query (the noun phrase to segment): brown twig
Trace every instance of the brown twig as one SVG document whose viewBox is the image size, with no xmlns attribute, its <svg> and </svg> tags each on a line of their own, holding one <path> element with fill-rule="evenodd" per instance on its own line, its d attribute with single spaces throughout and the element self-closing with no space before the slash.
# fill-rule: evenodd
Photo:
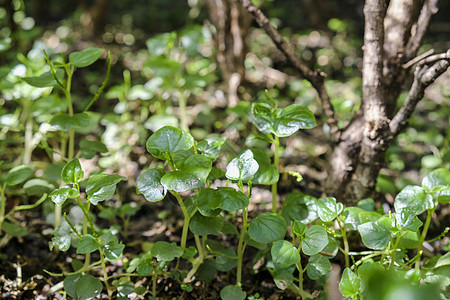
<svg viewBox="0 0 450 300">
<path fill-rule="evenodd" d="M 286 42 L 279 32 L 271 25 L 269 20 L 259 8 L 252 4 L 251 0 L 240 0 L 244 7 L 255 19 L 259 25 L 259 26 L 263 28 L 276 46 L 285 56 L 306 80 L 308 80 L 316 90 L 322 103 L 323 109 L 328 120 L 328 123 L 330 127 L 330 132 L 332 139 L 333 139 L 338 131 L 338 128 L 330 98 L 324 85 L 325 73 L 311 70 L 304 62 L 297 57 L 293 48 L 288 42 Z"/>
<path fill-rule="evenodd" d="M 406 63 L 402 65 L 403 70 L 404 69 L 407 69 L 418 62 L 429 56 L 434 53 L 434 49 L 430 49 L 424 53 L 412 59 Z"/>
<path fill-rule="evenodd" d="M 419 48 L 426 33 L 432 16 L 437 13 L 438 9 L 438 4 L 439 0 L 426 0 L 419 15 L 417 23 L 415 27 L 415 32 L 410 38 L 406 46 L 405 52 L 405 56 L 406 60 L 412 59 L 416 54 Z"/>
<path fill-rule="evenodd" d="M 391 135 L 394 136 L 398 135 L 406 126 L 409 119 L 417 104 L 423 97 L 425 89 L 450 67 L 450 49 L 446 53 L 434 55 L 427 58 L 428 63 L 439 60 L 431 66 L 426 66 L 425 63 L 417 66 L 415 70 L 413 83 L 408 95 L 403 105 L 389 124 Z"/>
</svg>

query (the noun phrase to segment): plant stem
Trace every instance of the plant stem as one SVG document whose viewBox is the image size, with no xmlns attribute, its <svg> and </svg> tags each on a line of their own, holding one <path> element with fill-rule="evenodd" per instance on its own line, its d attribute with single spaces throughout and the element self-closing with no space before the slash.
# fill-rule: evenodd
<svg viewBox="0 0 450 300">
<path fill-rule="evenodd" d="M 238 247 L 238 251 L 237 256 L 238 254 L 237 269 L 236 284 L 240 284 L 241 282 L 242 274 L 243 254 L 245 249 L 245 245 L 244 240 L 248 225 L 248 211 L 246 206 L 243 210 L 243 223 L 239 240 Z"/>
<path fill-rule="evenodd" d="M 274 165 L 278 173 L 279 167 L 279 140 L 278 136 L 274 135 L 274 143 L 273 141 L 274 149 Z M 277 183 L 279 182 L 276 182 L 272 184 L 272 212 L 277 213 Z"/>
<path fill-rule="evenodd" d="M 187 124 L 187 118 L 186 120 L 187 114 L 186 109 L 187 103 L 186 99 L 184 95 L 184 91 L 180 91 L 179 94 L 179 111 L 180 117 L 181 129 L 187 132 L 189 131 L 189 128 Z"/>
<path fill-rule="evenodd" d="M 71 84 L 73 73 L 73 68 L 66 68 L 67 75 L 68 75 L 66 87 L 64 91 L 66 97 L 68 108 L 68 112 L 70 117 L 74 116 L 73 115 L 73 107 L 71 97 Z M 73 159 L 74 155 L 74 154 L 75 132 L 73 128 L 69 130 L 69 136 L 68 159 L 69 161 Z"/>
<path fill-rule="evenodd" d="M 194 260 L 193 265 L 193 266 L 186 276 L 184 280 L 186 283 L 191 281 L 191 279 L 194 275 L 200 266 L 203 262 L 205 257 L 205 253 L 203 248 L 203 244 L 202 244 L 198 235 L 194 235 L 196 243 L 196 245 L 198 249 L 199 256 Z"/>
<path fill-rule="evenodd" d="M 157 278 L 156 274 L 153 274 L 152 277 L 152 296 L 156 298 L 156 290 Z"/>
<path fill-rule="evenodd" d="M 4 220 L 6 205 L 6 198 L 5 193 L 6 183 L 4 183 L 2 187 L 0 184 L 0 234 L 2 230 L 2 225 Z"/>
<path fill-rule="evenodd" d="M 298 278 L 298 282 L 299 280 L 298 286 L 301 292 L 302 290 L 303 292 L 303 269 L 301 263 L 301 257 L 300 255 L 300 260 L 298 264 L 296 266 L 299 273 Z M 300 246 L 299 248 L 299 253 L 300 251 Z"/>
<path fill-rule="evenodd" d="M 403 234 L 399 232 L 394 243 L 393 251 L 394 249 L 394 251 L 391 257 L 391 262 L 390 260 L 389 268 L 390 268 L 394 265 L 397 251 L 396 251 L 398 247 L 399 242 Z"/>
<path fill-rule="evenodd" d="M 103 275 L 104 281 L 108 294 L 109 298 L 112 299 L 112 296 L 113 292 L 110 287 L 108 282 L 108 278 L 105 261 L 105 256 L 102 248 L 100 246 L 99 248 L 101 265 L 103 271 Z M 97 241 L 100 245 L 100 243 L 97 238 Z"/>
<path fill-rule="evenodd" d="M 181 242 L 180 246 L 183 250 L 186 248 L 186 244 L 188 231 L 190 219 L 190 216 L 188 211 L 184 203 L 182 197 L 181 199 L 180 193 L 176 192 L 174 193 L 172 193 L 176 198 L 182 210 L 184 217 L 184 221 L 182 233 Z"/>
<path fill-rule="evenodd" d="M 415 263 L 415 267 L 416 269 L 420 269 L 421 256 L 419 251 L 421 251 L 423 247 L 423 244 L 425 240 L 431 221 L 432 215 L 435 209 L 436 209 L 436 205 L 435 204 L 434 208 L 427 210 L 427 217 L 425 223 L 424 228 L 421 235 L 419 242 L 418 250 L 419 254 Z"/>
<path fill-rule="evenodd" d="M 349 247 L 348 240 L 346 234 L 346 230 L 345 225 L 343 225 L 341 224 L 341 220 L 338 219 L 338 223 L 341 230 L 344 246 L 344 252 L 343 252 L 345 259 L 345 265 L 347 269 L 349 266 Z"/>
</svg>

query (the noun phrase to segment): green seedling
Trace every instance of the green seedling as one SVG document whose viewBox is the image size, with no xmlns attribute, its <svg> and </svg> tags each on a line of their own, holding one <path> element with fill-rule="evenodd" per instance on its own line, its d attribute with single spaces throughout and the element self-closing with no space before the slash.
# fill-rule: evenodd
<svg viewBox="0 0 450 300">
<path fill-rule="evenodd" d="M 279 168 L 280 144 L 279 138 L 289 136 L 301 129 L 309 129 L 317 126 L 314 114 L 307 107 L 297 104 L 293 104 L 285 108 L 278 108 L 276 102 L 266 89 L 267 100 L 263 101 L 257 102 L 252 105 L 252 121 L 262 135 L 256 137 L 266 141 L 272 144 L 274 151 L 273 167 L 269 168 L 270 176 L 254 183 L 267 184 L 272 184 L 272 212 L 277 213 L 277 187 Z"/>
<path fill-rule="evenodd" d="M 56 248 L 62 251 L 67 251 L 72 244 L 72 239 L 77 239 L 76 248 L 77 254 L 85 254 L 85 259 L 84 264 L 76 266 L 74 272 L 62 274 L 48 273 L 53 276 L 65 276 L 64 283 L 64 288 L 68 295 L 74 298 L 81 299 L 88 299 L 98 296 L 102 290 L 104 284 L 108 293 L 109 297 L 112 297 L 113 290 L 109 283 L 110 278 L 106 268 L 106 262 L 116 260 L 120 258 L 125 245 L 119 243 L 117 238 L 112 234 L 110 230 L 98 230 L 95 226 L 92 218 L 90 214 L 91 205 L 95 206 L 101 202 L 111 198 L 114 194 L 116 189 L 116 185 L 125 178 L 118 175 L 113 175 L 101 174 L 93 175 L 84 180 L 85 175 L 81 165 L 78 159 L 74 158 L 65 165 L 61 173 L 61 179 L 67 185 L 57 189 L 50 193 L 49 197 L 57 206 L 61 206 L 69 199 L 75 200 L 83 213 L 83 219 L 81 220 L 81 229 L 77 229 L 78 225 L 72 221 L 64 214 L 65 221 L 55 229 L 55 233 L 53 238 L 49 245 L 51 250 Z M 103 272 L 102 282 L 100 279 L 86 273 L 100 267 Z M 91 262 L 91 252 L 99 251 L 100 260 L 96 262 Z M 81 195 L 81 187 L 82 181 L 86 188 L 85 199 Z"/>
</svg>

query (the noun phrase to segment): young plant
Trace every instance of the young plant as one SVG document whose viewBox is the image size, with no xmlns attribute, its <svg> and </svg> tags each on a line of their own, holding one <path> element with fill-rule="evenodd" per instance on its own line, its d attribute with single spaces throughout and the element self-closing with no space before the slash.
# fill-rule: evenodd
<svg viewBox="0 0 450 300">
<path fill-rule="evenodd" d="M 267 100 L 263 101 L 257 102 L 252 105 L 252 122 L 263 135 L 257 137 L 272 144 L 274 152 L 273 166 L 274 170 L 268 170 L 274 174 L 268 178 L 270 179 L 256 181 L 253 183 L 264 184 L 272 184 L 272 212 L 277 213 L 277 187 L 279 168 L 280 144 L 279 138 L 289 136 L 301 129 L 309 129 L 315 127 L 317 124 L 313 113 L 305 106 L 294 104 L 284 108 L 278 108 L 276 102 L 266 89 Z"/>
<path fill-rule="evenodd" d="M 73 234 L 75 234 L 77 254 L 85 254 L 85 259 L 84 264 L 74 264 L 74 272 L 62 274 L 48 273 L 53 276 L 65 276 L 64 283 L 65 291 L 72 297 L 79 299 L 88 299 L 98 296 L 103 288 L 101 280 L 90 275 L 86 274 L 96 268 L 101 268 L 103 272 L 103 276 L 102 280 L 107 290 L 109 297 L 112 297 L 113 290 L 109 283 L 109 278 L 106 266 L 106 261 L 113 261 L 119 259 L 125 246 L 121 244 L 110 230 L 97 230 L 90 215 L 91 205 L 97 205 L 98 203 L 110 198 L 114 195 L 116 188 L 116 184 L 126 178 L 118 175 L 97 174 L 89 177 L 83 181 L 84 177 L 84 173 L 78 158 L 74 158 L 65 165 L 61 173 L 61 179 L 66 185 L 55 190 L 49 195 L 52 201 L 58 206 L 62 206 L 67 199 L 75 199 L 83 214 L 81 230 L 77 229 L 78 224 L 71 222 L 65 213 L 64 216 L 65 221 L 55 229 L 55 235 L 49 245 L 51 250 L 55 247 L 62 251 L 67 251 L 72 244 Z M 91 262 L 91 252 L 99 251 L 100 260 L 96 262 Z M 82 183 L 86 188 L 86 199 L 81 198 L 81 187 Z"/>
<path fill-rule="evenodd" d="M 111 64 L 109 52 L 108 55 L 108 67 L 106 76 L 104 81 L 89 103 L 81 113 L 75 113 L 72 101 L 71 89 L 73 76 L 76 68 L 83 68 L 91 65 L 101 57 L 103 50 L 98 48 L 89 48 L 84 50 L 71 53 L 68 61 L 62 56 L 62 62 L 56 62 L 52 63 L 46 52 L 44 52 L 50 71 L 35 77 L 24 77 L 23 80 L 34 87 L 53 87 L 57 86 L 61 89 L 65 96 L 68 113 L 61 113 L 52 117 L 49 123 L 56 129 L 64 132 L 63 138 L 61 142 L 60 155 L 62 160 L 66 159 L 70 161 L 74 158 L 75 148 L 75 131 L 84 131 L 88 127 L 92 127 L 96 122 L 90 114 L 86 113 L 89 109 L 97 100 L 103 91 L 109 78 Z M 55 227 L 59 226 L 61 222 L 61 210 L 60 206 L 55 206 Z M 52 154 L 50 157 L 53 160 Z"/>
</svg>

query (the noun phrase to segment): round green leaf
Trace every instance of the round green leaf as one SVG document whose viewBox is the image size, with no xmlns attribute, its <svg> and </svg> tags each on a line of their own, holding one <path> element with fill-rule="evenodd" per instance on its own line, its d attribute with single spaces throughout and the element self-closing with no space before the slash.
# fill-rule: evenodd
<svg viewBox="0 0 450 300">
<path fill-rule="evenodd" d="M 170 243 L 163 241 L 159 241 L 154 244 L 151 250 L 151 254 L 155 257 L 156 257 L 158 261 L 171 261 L 178 257 L 181 257 L 183 254 L 183 249 L 178 246 L 174 243 Z"/>
<path fill-rule="evenodd" d="M 78 130 L 87 128 L 90 124 L 92 118 L 90 114 L 84 113 L 78 113 L 80 114 L 75 114 L 71 116 L 68 114 L 59 114 L 53 117 L 50 121 L 50 123 L 55 129 L 63 131 L 68 131 L 72 129 Z"/>
<path fill-rule="evenodd" d="M 197 207 L 200 213 L 205 216 L 214 216 L 218 215 L 221 211 L 221 209 L 219 208 L 212 209 L 210 206 L 209 201 L 210 201 L 216 197 L 220 197 L 220 194 L 217 193 L 217 190 L 210 188 L 200 189 L 199 191 L 195 197 L 195 201 L 197 205 Z"/>
<path fill-rule="evenodd" d="M 213 136 L 215 137 L 210 137 L 205 139 L 205 140 L 199 142 L 197 146 L 198 151 L 199 151 L 204 155 L 211 159 L 215 159 L 219 156 L 221 148 L 227 138 L 223 137 Z"/>
<path fill-rule="evenodd" d="M 339 216 L 343 209 L 343 204 L 339 202 L 340 203 L 336 203 L 336 199 L 333 197 L 325 197 L 327 198 L 322 198 L 318 200 L 317 205 L 317 212 L 319 216 L 320 219 L 325 222 L 329 222 L 332 221 Z"/>
<path fill-rule="evenodd" d="M 27 235 L 28 235 L 28 231 L 26 227 L 21 227 L 23 226 L 5 221 L 2 224 L 2 230 L 7 234 L 11 236 L 18 237 L 23 237 Z"/>
<path fill-rule="evenodd" d="M 423 222 L 418 218 L 416 214 L 409 209 L 409 207 L 404 207 L 400 212 L 396 213 L 395 214 L 395 219 L 399 227 L 413 231 L 417 231 L 423 224 Z"/>
<path fill-rule="evenodd" d="M 71 243 L 71 239 L 70 232 L 71 234 L 71 229 L 70 225 L 65 221 L 67 220 L 62 220 L 62 221 L 61 225 L 56 228 L 54 232 L 54 236 L 49 244 L 49 247 L 51 251 L 56 246 L 59 250 L 63 251 L 67 251 L 70 247 Z"/>
<path fill-rule="evenodd" d="M 219 235 L 220 232 L 224 223 L 223 216 L 219 215 L 212 217 L 207 217 L 197 212 L 192 218 L 189 224 L 189 228 L 191 231 L 193 233 L 200 236 L 213 235 Z"/>
<path fill-rule="evenodd" d="M 278 240 L 283 239 L 285 235 L 287 227 L 285 220 L 282 217 L 275 213 L 262 213 L 252 220 L 249 227 L 248 233 L 251 239 L 261 243 L 269 243 Z"/>
<path fill-rule="evenodd" d="M 401 212 L 402 209 L 406 207 L 414 214 L 418 215 L 425 211 L 434 207 L 433 197 L 425 191 L 422 187 L 409 185 L 402 189 L 399 194 L 395 197 L 394 205 L 396 213 Z"/>
<path fill-rule="evenodd" d="M 196 248 L 192 246 L 191 246 L 188 248 L 184 249 L 184 251 L 182 257 L 184 259 L 188 259 L 194 257 L 197 253 L 198 252 Z"/>
<path fill-rule="evenodd" d="M 83 158 L 90 159 L 96 155 L 98 153 L 104 153 L 108 152 L 108 150 L 106 146 L 102 142 L 96 141 L 85 140 L 81 140 L 79 146 L 80 144 L 80 153 Z"/>
<path fill-rule="evenodd" d="M 361 287 L 362 282 L 360 278 L 352 271 L 348 268 L 345 268 L 341 280 L 339 284 L 339 290 L 344 297 L 352 297 L 357 295 Z"/>
<path fill-rule="evenodd" d="M 258 170 L 255 174 L 252 180 L 253 184 L 259 184 L 270 185 L 276 183 L 279 179 L 279 175 L 277 167 L 273 166 L 267 153 L 259 149 L 255 149 L 251 151 L 253 152 L 254 158 L 257 162 L 259 166 Z"/>
<path fill-rule="evenodd" d="M 234 180 L 238 180 L 247 181 L 253 178 L 254 174 L 258 171 L 259 166 L 255 159 L 253 159 L 253 154 L 251 150 L 247 150 L 239 156 L 235 158 L 228 164 L 226 168 L 226 172 L 225 176 L 230 179 Z"/>
<path fill-rule="evenodd" d="M 249 199 L 245 194 L 230 187 L 218 187 L 217 190 L 212 190 L 215 192 L 211 192 L 211 197 L 208 201 L 210 208 L 214 210 L 219 208 L 228 211 L 234 211 L 245 208 L 249 205 Z"/>
<path fill-rule="evenodd" d="M 300 129 L 309 129 L 317 126 L 314 115 L 311 110 L 304 106 L 296 104 L 293 104 L 283 109 L 280 117 L 275 120 L 273 128 L 274 128 L 275 132 L 273 133 L 279 137 L 285 137 L 291 135 Z"/>
<path fill-rule="evenodd" d="M 74 158 L 74 159 L 67 163 L 63 168 L 61 172 L 61 178 L 65 183 L 69 184 L 73 184 L 78 183 L 82 180 L 83 180 L 84 174 L 80 163 L 78 159 L 79 158 Z"/>
<path fill-rule="evenodd" d="M 54 185 L 53 185 L 49 183 L 45 180 L 37 178 L 36 178 L 29 180 L 25 183 L 23 187 L 27 195 L 30 196 L 36 195 L 39 196 L 50 191 L 54 189 Z"/>
<path fill-rule="evenodd" d="M 76 67 L 82 68 L 91 65 L 101 57 L 103 50 L 98 48 L 90 48 L 83 50 L 74 52 L 69 55 L 69 62 Z"/>
<path fill-rule="evenodd" d="M 240 286 L 232 285 L 228 285 L 221 290 L 220 295 L 221 299 L 224 300 L 244 300 L 246 297 L 246 292 L 242 291 L 242 289 Z"/>
<path fill-rule="evenodd" d="M 365 246 L 371 249 L 377 250 L 381 250 L 385 249 L 388 245 L 391 238 L 391 218 L 384 217 L 376 221 L 369 222 L 362 224 L 358 226 L 358 230 L 362 238 L 362 240 Z"/>
<path fill-rule="evenodd" d="M 445 186 L 446 185 L 450 185 L 450 171 L 446 169 L 442 168 L 440 168 L 433 171 L 423 178 L 422 182 L 422 186 L 426 187 L 431 191 L 436 187 L 441 185 Z"/>
<path fill-rule="evenodd" d="M 310 256 L 318 253 L 324 249 L 328 243 L 328 236 L 326 230 L 322 227 L 318 225 L 312 225 L 306 232 L 305 237 L 302 241 L 302 250 L 305 254 Z"/>
<path fill-rule="evenodd" d="M 165 174 L 165 170 L 156 168 L 158 169 L 151 169 L 146 171 L 141 174 L 137 182 L 137 190 L 138 194 L 143 194 L 146 200 L 152 202 L 156 202 L 162 200 L 165 196 L 167 192 L 166 188 L 161 184 L 161 179 Z"/>
<path fill-rule="evenodd" d="M 101 292 L 103 288 L 103 286 L 100 280 L 91 275 L 84 275 L 75 283 L 77 299 L 84 300 L 90 299 L 95 297 L 99 295 Z"/>
<path fill-rule="evenodd" d="M 15 167 L 8 171 L 6 175 L 6 179 L 5 181 L 6 185 L 10 186 L 18 184 L 23 182 L 30 176 L 34 173 L 34 170 L 30 167 L 26 165 L 21 165 Z"/>
<path fill-rule="evenodd" d="M 146 147 L 148 152 L 154 156 L 161 159 L 165 159 L 167 154 L 173 155 L 175 152 L 183 150 L 188 150 L 192 147 L 194 143 L 194 139 L 189 133 L 185 132 L 180 129 L 170 126 L 165 126 L 157 131 L 149 137 L 146 143 Z"/>
<path fill-rule="evenodd" d="M 83 238 L 78 242 L 77 254 L 81 254 L 90 253 L 95 251 L 98 250 L 99 246 L 98 242 L 96 240 L 92 235 L 88 234 L 87 234 L 82 237 Z"/>
<path fill-rule="evenodd" d="M 125 177 L 117 175 L 98 174 L 89 178 L 87 182 L 86 189 L 87 199 L 94 205 L 101 201 L 103 201 L 111 197 L 115 193 L 116 184 L 125 178 Z"/>
<path fill-rule="evenodd" d="M 177 192 L 182 192 L 197 188 L 203 187 L 206 183 L 206 180 L 210 171 L 212 167 L 212 161 L 208 158 L 199 154 L 193 154 L 184 161 L 181 166 L 179 170 L 171 172 L 165 175 L 161 178 L 161 182 L 166 189 L 171 190 Z"/>
<path fill-rule="evenodd" d="M 316 254 L 310 257 L 306 268 L 308 277 L 313 280 L 316 280 L 326 275 L 331 271 L 332 267 L 332 266 L 328 258 L 320 254 Z"/>
<path fill-rule="evenodd" d="M 68 198 L 75 198 L 79 196 L 79 193 L 77 189 L 68 187 L 69 186 L 65 186 L 51 192 L 49 196 L 54 203 L 58 205 L 62 205 Z"/>
<path fill-rule="evenodd" d="M 307 226 L 303 223 L 301 221 L 295 220 L 294 219 L 294 223 L 291 230 L 292 230 L 292 233 L 296 234 L 299 239 L 301 239 L 305 234 L 307 230 Z"/>
<path fill-rule="evenodd" d="M 272 258 L 274 262 L 275 263 L 279 263 L 283 265 L 287 266 L 299 263 L 300 261 L 300 255 L 298 249 L 291 243 L 287 241 L 283 240 L 278 240 L 272 245 L 271 252 Z"/>
<path fill-rule="evenodd" d="M 77 298 L 76 289 L 76 282 L 81 278 L 81 274 L 72 274 L 74 275 L 69 275 L 65 277 L 64 282 L 63 280 L 64 288 L 65 292 L 71 297 L 76 299 Z"/>
</svg>

